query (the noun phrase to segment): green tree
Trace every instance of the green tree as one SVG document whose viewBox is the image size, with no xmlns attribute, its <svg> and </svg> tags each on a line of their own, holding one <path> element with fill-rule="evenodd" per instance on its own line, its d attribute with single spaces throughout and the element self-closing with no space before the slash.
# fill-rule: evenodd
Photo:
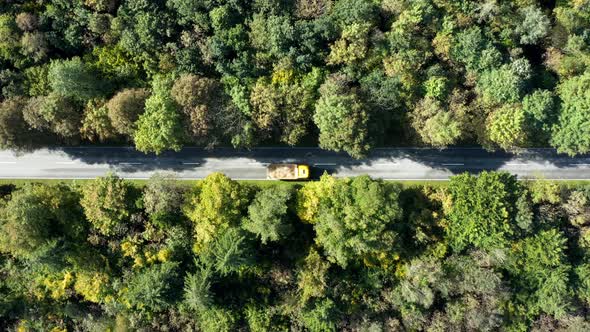
<svg viewBox="0 0 590 332">
<path fill-rule="evenodd" d="M 490 140 L 505 150 L 510 150 L 516 148 L 521 147 L 526 143 L 527 135 L 525 124 L 525 114 L 522 108 L 517 105 L 506 105 L 492 112 L 487 118 L 486 129 L 487 134 Z"/>
<path fill-rule="evenodd" d="M 91 141 L 97 141 L 103 142 L 107 140 L 115 138 L 117 134 L 114 129 L 108 114 L 108 110 L 105 104 L 104 100 L 89 100 L 86 106 L 84 116 L 80 130 L 83 137 Z"/>
<path fill-rule="evenodd" d="M 525 85 L 525 81 L 521 75 L 517 72 L 513 66 L 507 65 L 503 65 L 502 67 L 486 71 L 482 73 L 477 83 L 476 89 L 483 103 L 487 105 L 498 105 L 508 103 L 515 103 L 520 101 Z"/>
<path fill-rule="evenodd" d="M 134 133 L 134 139 L 136 147 L 139 151 L 146 152 L 153 152 L 157 154 L 169 149 L 177 151 L 181 149 L 184 136 L 181 123 L 181 119 L 175 103 L 170 97 L 154 94 L 146 100 L 145 108 L 145 112 L 141 115 L 136 123 L 137 129 Z"/>
<path fill-rule="evenodd" d="M 304 264 L 298 273 L 297 280 L 297 284 L 300 294 L 301 302 L 305 303 L 310 299 L 324 297 L 328 288 L 328 271 L 330 266 L 330 262 L 326 261 L 318 252 L 314 247 L 311 247 L 309 253 L 305 259 Z"/>
<path fill-rule="evenodd" d="M 99 75 L 88 65 L 83 62 L 80 58 L 76 57 L 69 60 L 57 61 L 52 62 L 49 69 L 48 78 L 53 91 L 63 96 L 77 99 L 86 100 L 102 96 L 106 94 L 110 91 L 109 83 L 101 79 Z"/>
<path fill-rule="evenodd" d="M 367 111 L 362 102 L 354 90 L 350 90 L 344 86 L 344 82 L 340 81 L 333 77 L 328 79 L 320 88 L 320 97 L 317 101 L 315 107 L 314 121 L 320 132 L 319 137 L 320 146 L 323 148 L 336 151 L 344 151 L 356 158 L 362 157 L 370 147 L 367 128 L 368 118 Z"/>
<path fill-rule="evenodd" d="M 241 230 L 236 227 L 231 227 L 218 234 L 205 248 L 205 249 L 199 252 L 201 262 L 206 266 L 212 268 L 222 276 L 226 276 L 232 273 L 237 273 L 244 269 L 252 263 L 252 254 L 250 246 Z"/>
<path fill-rule="evenodd" d="M 531 138 L 533 144 L 540 145 L 546 145 L 551 136 L 551 131 L 553 126 L 557 119 L 556 118 L 557 103 L 553 92 L 548 90 L 536 90 L 533 92 L 525 96 L 522 103 L 522 108 L 525 114 L 525 125 L 530 134 L 526 135 Z"/>
<path fill-rule="evenodd" d="M 566 240 L 562 234 L 554 229 L 542 231 L 535 235 L 524 239 L 515 244 L 508 263 L 508 269 L 512 275 L 511 279 L 517 292 L 516 301 L 523 307 L 525 316 L 528 320 L 542 312 L 559 318 L 565 315 L 571 307 L 571 292 L 568 275 L 571 268 L 567 262 L 565 254 L 566 246 Z"/>
<path fill-rule="evenodd" d="M 514 212 L 513 204 L 517 196 L 518 188 L 515 177 L 507 173 L 497 172 L 482 172 L 477 176 L 462 174 L 451 178 L 448 189 L 452 199 L 452 204 L 448 213 L 448 224 L 445 229 L 450 245 L 454 250 L 459 251 L 472 246 L 485 249 L 496 248 L 506 246 L 513 231 L 511 225 L 511 218 Z"/>
<path fill-rule="evenodd" d="M 324 249 L 329 260 L 345 268 L 350 262 L 364 259 L 366 263 L 376 259 L 383 259 L 396 246 L 396 233 L 392 231 L 391 226 L 401 215 L 401 209 L 398 202 L 399 188 L 371 179 L 367 176 L 332 181 L 329 175 L 325 175 L 319 180 L 331 186 L 329 189 L 330 195 L 319 197 L 318 212 L 312 220 L 316 234 L 315 242 Z"/>
<path fill-rule="evenodd" d="M 282 239 L 289 235 L 292 230 L 292 226 L 288 223 L 288 204 L 293 195 L 291 189 L 284 187 L 272 187 L 264 190 L 257 193 L 252 203 L 248 208 L 248 218 L 242 223 L 242 227 L 246 230 L 254 234 L 261 239 L 262 243 L 265 244 L 270 241 L 274 242 Z"/>
<path fill-rule="evenodd" d="M 426 97 L 419 102 L 414 109 L 411 115 L 412 125 L 416 130 L 420 136 L 421 140 L 425 143 L 437 147 L 442 147 L 454 144 L 459 140 L 462 134 L 462 124 L 456 118 L 453 113 L 444 109 L 440 101 L 430 97 Z"/>
<path fill-rule="evenodd" d="M 176 263 L 167 262 L 169 263 L 156 264 L 136 273 L 131 276 L 121 297 L 121 301 L 127 304 L 128 307 L 138 313 L 146 315 L 148 319 L 153 315 L 169 308 L 174 303 L 175 285 L 178 281 L 177 270 L 178 268 Z"/>
<path fill-rule="evenodd" d="M 79 196 L 69 188 L 63 185 L 50 186 L 35 184 L 28 184 L 13 193 L 11 198 L 6 204 L 2 204 L 0 212 L 0 250 L 10 253 L 16 257 L 27 258 L 33 258 L 45 249 L 55 246 L 60 239 L 66 241 L 66 245 L 70 245 L 69 241 L 79 240 L 84 231 L 81 212 L 77 202 Z"/>
<path fill-rule="evenodd" d="M 590 73 L 564 80 L 558 89 L 559 96 L 562 102 L 558 121 L 554 129 L 551 140 L 551 144 L 561 153 L 566 153 L 572 156 L 578 154 L 590 152 L 590 121 Z"/>
<path fill-rule="evenodd" d="M 86 217 L 94 229 L 100 234 L 106 236 L 121 235 L 125 230 L 128 219 L 131 212 L 130 191 L 129 184 L 124 180 L 113 174 L 110 174 L 105 177 L 99 177 L 85 185 L 82 189 L 82 197 L 80 203 L 84 210 Z"/>
<path fill-rule="evenodd" d="M 525 44 L 535 44 L 548 35 L 550 31 L 550 19 L 543 13 L 542 9 L 534 5 L 530 5 L 519 10 L 519 15 L 521 19 L 518 23 L 515 32 L 520 38 L 520 43 Z"/>
<path fill-rule="evenodd" d="M 344 27 L 340 39 L 331 45 L 331 51 L 327 58 L 328 64 L 351 64 L 364 59 L 368 51 L 368 36 L 370 31 L 371 25 L 366 23 L 354 23 Z"/>
</svg>

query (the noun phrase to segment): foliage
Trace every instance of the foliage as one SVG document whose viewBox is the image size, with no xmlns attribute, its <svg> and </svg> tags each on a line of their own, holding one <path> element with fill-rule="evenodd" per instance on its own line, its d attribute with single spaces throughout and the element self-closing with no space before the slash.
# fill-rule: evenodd
<svg viewBox="0 0 590 332">
<path fill-rule="evenodd" d="M 105 177 L 98 178 L 90 182 L 82 188 L 82 197 L 80 203 L 84 209 L 86 217 L 96 231 L 105 236 L 109 236 L 121 234 L 125 231 L 125 223 L 128 219 L 131 205 L 129 201 L 129 184 L 122 179 L 113 174 L 110 174 Z"/>
<path fill-rule="evenodd" d="M 478 176 L 463 174 L 451 179 L 449 189 L 453 202 L 448 215 L 449 220 L 446 228 L 446 232 L 451 245 L 455 250 L 459 251 L 472 246 L 480 248 L 489 249 L 505 246 L 513 231 L 510 220 L 514 212 L 514 202 L 519 189 L 515 178 L 507 173 L 493 173 L 483 172 Z"/>
<path fill-rule="evenodd" d="M 70 121 L 68 130 L 55 130 L 63 125 L 63 117 L 48 117 L 42 127 L 63 137 L 58 144 L 134 141 L 140 150 L 158 153 L 187 144 L 209 147 L 231 144 L 235 147 L 282 143 L 290 145 L 311 144 L 361 157 L 374 146 L 402 146 L 419 144 L 441 147 L 462 143 L 512 150 L 515 143 L 504 137 L 500 144 L 494 143 L 487 121 L 493 111 L 522 103 L 527 131 L 526 146 L 545 147 L 550 145 L 570 154 L 584 153 L 584 108 L 569 111 L 568 100 L 548 97 L 561 95 L 567 81 L 585 75 L 590 61 L 585 32 L 590 24 L 581 1 L 472 1 L 426 0 L 414 1 L 372 0 L 216 1 L 176 0 L 159 1 L 135 0 L 47 0 L 40 4 L 30 0 L 2 3 L 0 19 L 0 99 L 42 97 L 54 94 L 77 103 L 79 111 L 89 100 L 106 99 L 110 121 L 118 135 L 106 135 L 104 109 L 86 112 L 86 121 Z M 463 96 L 462 111 L 454 110 L 448 99 L 457 94 Z M 162 75 L 172 78 L 166 92 L 156 90 Z M 18 150 L 26 147 L 28 140 L 14 142 Z M 39 128 L 39 123 L 27 121 L 26 127 Z M 151 95 L 147 109 L 143 103 Z M 56 140 L 41 141 L 56 145 Z M 557 120 L 557 111 L 564 114 Z"/>
<path fill-rule="evenodd" d="M 146 152 L 152 152 L 159 154 L 165 150 L 180 150 L 183 139 L 183 135 L 180 116 L 178 112 L 176 104 L 172 99 L 165 87 L 157 87 L 158 84 L 166 84 L 163 82 L 156 81 L 154 89 L 160 89 L 156 91 L 145 101 L 145 112 L 140 115 L 136 123 L 137 129 L 134 133 L 134 139 L 136 147 L 139 151 Z"/>
<path fill-rule="evenodd" d="M 232 180 L 220 173 L 213 173 L 197 184 L 193 191 L 190 195 L 184 209 L 187 216 L 194 224 L 195 234 L 195 249 L 197 252 L 201 250 L 214 239 L 216 234 L 221 234 L 227 229 L 232 226 L 238 226 L 242 215 L 246 208 L 249 200 L 247 190 L 241 186 L 238 182 Z"/>
<path fill-rule="evenodd" d="M 587 125 L 590 114 L 588 106 L 590 99 L 590 74 L 573 77 L 563 82 L 559 89 L 559 96 L 562 101 L 562 105 L 558 120 L 552 136 L 552 144 L 557 147 L 558 151 L 572 155 L 580 153 L 585 153 L 590 151 L 590 136 L 587 131 L 589 127 Z"/>
<path fill-rule="evenodd" d="M 79 58 L 74 58 L 70 60 L 52 62 L 49 69 L 48 76 L 50 85 L 53 91 L 63 96 L 72 98 L 85 100 L 102 96 L 109 89 L 106 82 L 102 81 L 92 69 Z"/>
<path fill-rule="evenodd" d="M 147 213 L 156 216 L 166 214 L 179 214 L 184 201 L 184 196 L 185 190 L 177 181 L 173 174 L 154 174 L 145 187 L 143 195 L 144 207 Z"/>
<path fill-rule="evenodd" d="M 337 78 L 329 79 L 322 86 L 320 90 L 320 97 L 317 102 L 315 108 L 314 121 L 320 131 L 319 141 L 322 148 L 338 151 L 344 151 L 357 158 L 362 157 L 369 148 L 367 127 L 368 115 L 361 101 L 354 90 L 348 91 L 343 82 Z"/>
<path fill-rule="evenodd" d="M 132 135 L 136 128 L 136 122 L 139 117 L 144 111 L 145 102 L 149 95 L 149 91 L 142 89 L 125 89 L 116 94 L 107 102 L 106 107 L 108 111 L 108 116 L 113 127 L 119 134 Z"/>
<path fill-rule="evenodd" d="M 185 192 L 180 181 L 158 174 L 140 190 L 113 175 L 80 185 L 75 183 L 51 185 L 29 183 L 16 188 L 4 188 L 0 204 L 0 316 L 9 328 L 67 327 L 108 329 L 233 331 L 238 329 L 335 331 L 347 328 L 378 330 L 383 327 L 410 330 L 549 330 L 561 328 L 587 330 L 588 320 L 576 314 L 588 308 L 588 268 L 590 197 L 586 186 L 560 187 L 549 181 L 519 183 L 507 173 L 483 173 L 478 176 L 465 174 L 453 177 L 448 186 L 437 188 L 415 186 L 402 189 L 394 184 L 362 177 L 341 180 L 327 175 L 298 187 L 271 182 L 255 191 L 218 173 L 196 183 L 194 190 Z M 253 216 L 280 235 L 273 239 L 261 225 L 253 235 L 245 229 Z M 182 201 L 190 223 L 177 210 Z M 290 233 L 281 233 L 280 225 L 289 225 Z M 254 237 L 268 236 L 266 245 Z"/>
<path fill-rule="evenodd" d="M 285 238 L 292 230 L 288 220 L 288 203 L 292 196 L 291 190 L 287 187 L 283 188 L 272 187 L 258 192 L 248 209 L 248 218 L 243 222 L 242 227 L 246 230 L 258 236 L 263 244 L 265 244 L 270 241 L 278 241 Z"/>
<path fill-rule="evenodd" d="M 316 243 L 323 247 L 329 260 L 345 267 L 349 262 L 360 258 L 367 260 L 382 258 L 396 243 L 396 234 L 389 228 L 400 216 L 401 212 L 397 200 L 399 189 L 371 179 L 367 177 L 358 177 L 352 180 L 342 180 L 332 181 L 327 174 L 321 178 L 320 183 L 329 183 L 332 196 L 320 198 L 317 215 L 312 219 L 316 233 Z"/>
</svg>

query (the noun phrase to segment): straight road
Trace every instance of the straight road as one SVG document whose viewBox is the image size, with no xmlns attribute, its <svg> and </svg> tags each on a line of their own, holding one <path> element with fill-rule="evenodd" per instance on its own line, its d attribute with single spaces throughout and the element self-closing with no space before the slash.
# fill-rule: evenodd
<svg viewBox="0 0 590 332">
<path fill-rule="evenodd" d="M 129 179 L 146 179 L 156 172 L 173 172 L 181 179 L 200 179 L 213 172 L 222 172 L 235 179 L 261 180 L 266 178 L 266 166 L 270 163 L 306 163 L 312 167 L 312 176 L 317 177 L 325 172 L 338 176 L 354 176 L 364 174 L 377 178 L 396 180 L 445 180 L 456 174 L 466 172 L 476 173 L 486 170 L 498 170 L 507 171 L 522 178 L 543 177 L 547 179 L 590 180 L 590 154 L 573 158 L 558 154 L 552 149 L 529 149 L 517 154 L 501 152 L 488 152 L 479 148 L 451 148 L 442 150 L 417 148 L 387 148 L 375 149 L 366 159 L 356 160 L 343 153 L 337 153 L 314 148 L 257 148 L 250 150 L 240 150 L 225 148 L 206 150 L 199 148 L 186 148 L 178 152 L 165 152 L 158 156 L 139 152 L 133 148 L 119 147 L 67 147 L 65 148 L 43 149 L 28 153 L 17 153 L 10 151 L 0 151 L 0 178 L 47 179 L 82 179 L 93 178 L 112 172 Z"/>
</svg>

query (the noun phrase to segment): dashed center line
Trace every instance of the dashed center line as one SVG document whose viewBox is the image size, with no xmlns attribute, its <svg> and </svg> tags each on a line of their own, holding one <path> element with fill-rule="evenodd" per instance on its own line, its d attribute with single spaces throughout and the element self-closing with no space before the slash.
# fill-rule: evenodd
<svg viewBox="0 0 590 332">
<path fill-rule="evenodd" d="M 465 164 L 463 163 L 444 163 L 441 165 L 446 166 L 462 166 Z"/>
<path fill-rule="evenodd" d="M 131 162 L 122 162 L 118 164 L 122 165 L 140 165 L 143 163 Z"/>
<path fill-rule="evenodd" d="M 188 165 L 200 165 L 200 163 L 196 162 L 184 162 L 181 164 Z"/>
<path fill-rule="evenodd" d="M 334 163 L 318 163 L 314 164 L 314 166 L 336 166 L 336 164 Z"/>
</svg>

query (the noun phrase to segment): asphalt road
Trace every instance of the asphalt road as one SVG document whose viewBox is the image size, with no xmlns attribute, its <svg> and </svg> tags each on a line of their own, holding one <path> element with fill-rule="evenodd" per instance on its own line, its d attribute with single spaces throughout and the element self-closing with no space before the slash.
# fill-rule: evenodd
<svg viewBox="0 0 590 332">
<path fill-rule="evenodd" d="M 238 150 L 227 148 L 208 150 L 197 148 L 186 148 L 179 152 L 166 152 L 158 156 L 139 152 L 132 148 L 118 147 L 78 147 L 72 148 L 41 149 L 28 153 L 17 153 L 10 151 L 0 151 L 0 178 L 57 179 L 80 179 L 93 178 L 112 172 L 129 179 L 144 179 L 156 172 L 174 172 L 179 178 L 188 179 L 202 178 L 213 172 L 222 172 L 235 179 L 250 179 L 257 180 L 266 178 L 266 165 L 270 163 L 296 162 L 311 165 L 313 177 L 318 177 L 325 171 L 337 176 L 354 176 L 364 174 L 377 178 L 397 180 L 444 180 L 455 174 L 466 172 L 476 173 L 486 170 L 503 170 L 517 175 L 521 178 L 543 177 L 549 179 L 590 180 L 590 154 L 573 158 L 558 154 L 552 149 L 530 149 L 515 155 L 502 152 L 490 152 L 477 148 L 426 149 L 416 148 L 391 148 L 375 149 L 366 159 L 356 160 L 343 153 L 336 153 L 314 148 L 258 148 L 250 150 Z"/>
</svg>

